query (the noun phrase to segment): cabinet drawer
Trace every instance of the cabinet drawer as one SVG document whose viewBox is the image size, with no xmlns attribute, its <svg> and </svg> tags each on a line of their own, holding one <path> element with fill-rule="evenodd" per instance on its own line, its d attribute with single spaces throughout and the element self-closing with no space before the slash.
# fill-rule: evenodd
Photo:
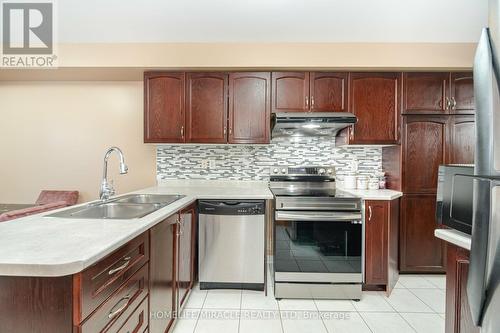
<svg viewBox="0 0 500 333">
<path fill-rule="evenodd" d="M 148 276 L 148 264 L 146 264 L 128 280 L 94 313 L 80 326 L 79 333 L 115 332 L 126 323 L 128 319 L 144 298 L 147 302 L 148 286 L 149 281 Z M 144 320 L 148 319 L 146 316 Z"/>
<path fill-rule="evenodd" d="M 145 298 L 142 302 L 127 319 L 125 323 L 117 332 L 120 333 L 143 333 L 147 329 L 148 325 L 148 298 Z"/>
<path fill-rule="evenodd" d="M 79 274 L 80 280 L 80 299 L 81 305 L 80 322 L 88 316 L 114 292 L 141 267 L 149 260 L 149 239 L 147 233 L 143 233 L 108 256 Z"/>
</svg>

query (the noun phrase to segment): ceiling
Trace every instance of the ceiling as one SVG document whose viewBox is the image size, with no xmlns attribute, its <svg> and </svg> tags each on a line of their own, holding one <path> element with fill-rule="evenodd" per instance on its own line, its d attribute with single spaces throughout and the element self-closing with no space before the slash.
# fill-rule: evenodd
<svg viewBox="0 0 500 333">
<path fill-rule="evenodd" d="M 152 42 L 338 42 L 375 42 L 403 43 L 428 42 L 476 42 L 479 38 L 481 29 L 487 24 L 487 0 L 209 0 L 84 0 L 57 1 L 59 41 L 67 43 Z"/>
</svg>

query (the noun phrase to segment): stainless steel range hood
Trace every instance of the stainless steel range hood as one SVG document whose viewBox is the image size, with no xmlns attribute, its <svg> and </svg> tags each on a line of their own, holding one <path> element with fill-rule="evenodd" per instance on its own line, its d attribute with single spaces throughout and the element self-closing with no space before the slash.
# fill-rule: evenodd
<svg viewBox="0 0 500 333">
<path fill-rule="evenodd" d="M 319 113 L 303 112 L 285 112 L 283 113 L 273 113 L 271 117 L 271 130 L 272 138 L 295 137 L 335 137 L 339 131 L 357 122 L 356 116 L 350 113 L 344 112 L 323 112 Z"/>
</svg>

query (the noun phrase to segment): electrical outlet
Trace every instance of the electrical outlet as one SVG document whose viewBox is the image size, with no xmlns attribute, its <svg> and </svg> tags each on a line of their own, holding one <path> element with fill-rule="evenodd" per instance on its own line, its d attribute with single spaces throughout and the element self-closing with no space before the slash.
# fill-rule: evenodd
<svg viewBox="0 0 500 333">
<path fill-rule="evenodd" d="M 209 167 L 209 160 L 205 159 L 206 160 L 201 160 L 201 168 L 204 169 L 208 169 Z"/>
<path fill-rule="evenodd" d="M 211 169 L 215 168 L 215 160 L 211 159 L 203 159 L 205 160 L 201 160 L 201 168 L 204 169 Z"/>
</svg>

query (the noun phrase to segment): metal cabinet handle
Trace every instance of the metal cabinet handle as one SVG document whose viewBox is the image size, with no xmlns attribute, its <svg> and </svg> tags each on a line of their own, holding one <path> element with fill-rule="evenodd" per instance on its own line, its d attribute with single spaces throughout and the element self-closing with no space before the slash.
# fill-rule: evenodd
<svg viewBox="0 0 500 333">
<path fill-rule="evenodd" d="M 176 221 L 177 226 L 178 224 L 178 230 L 177 235 L 179 235 L 179 236 L 183 234 L 183 220 L 179 218 Z"/>
<path fill-rule="evenodd" d="M 446 104 L 445 109 L 448 110 L 449 110 L 451 105 L 451 101 L 450 98 L 446 97 Z"/>
<path fill-rule="evenodd" d="M 182 138 L 183 136 L 184 138 L 184 126 L 181 126 L 180 133 Z"/>
<path fill-rule="evenodd" d="M 311 96 L 311 108 L 313 108 L 315 103 L 314 96 Z"/>
<path fill-rule="evenodd" d="M 307 95 L 305 98 L 305 103 L 307 109 L 309 106 L 309 98 Z"/>
<path fill-rule="evenodd" d="M 132 257 L 126 257 L 122 260 L 124 260 L 124 263 L 120 266 L 115 268 L 108 271 L 108 275 L 112 275 L 118 272 L 123 270 L 124 269 L 129 265 L 131 258 Z"/>
<path fill-rule="evenodd" d="M 451 100 L 451 104 L 452 102 L 451 107 L 454 111 L 456 108 L 457 103 L 455 97 L 452 97 Z"/>
<path fill-rule="evenodd" d="M 230 126 L 229 131 L 229 135 L 232 135 L 232 129 Z"/>
<path fill-rule="evenodd" d="M 227 128 L 225 125 L 223 129 L 223 133 L 225 136 L 227 132 Z"/>
<path fill-rule="evenodd" d="M 372 217 L 372 206 L 370 206 L 368 207 L 369 215 L 368 220 L 371 221 Z"/>
<path fill-rule="evenodd" d="M 108 315 L 108 318 L 111 319 L 115 317 L 120 314 L 120 313 L 126 309 L 129 303 L 130 297 L 131 299 L 130 295 L 126 295 L 126 296 L 119 300 L 116 304 L 110 311 Z M 114 310 L 119 304 L 123 302 L 124 301 L 126 302 L 121 306 L 118 309 Z"/>
</svg>

